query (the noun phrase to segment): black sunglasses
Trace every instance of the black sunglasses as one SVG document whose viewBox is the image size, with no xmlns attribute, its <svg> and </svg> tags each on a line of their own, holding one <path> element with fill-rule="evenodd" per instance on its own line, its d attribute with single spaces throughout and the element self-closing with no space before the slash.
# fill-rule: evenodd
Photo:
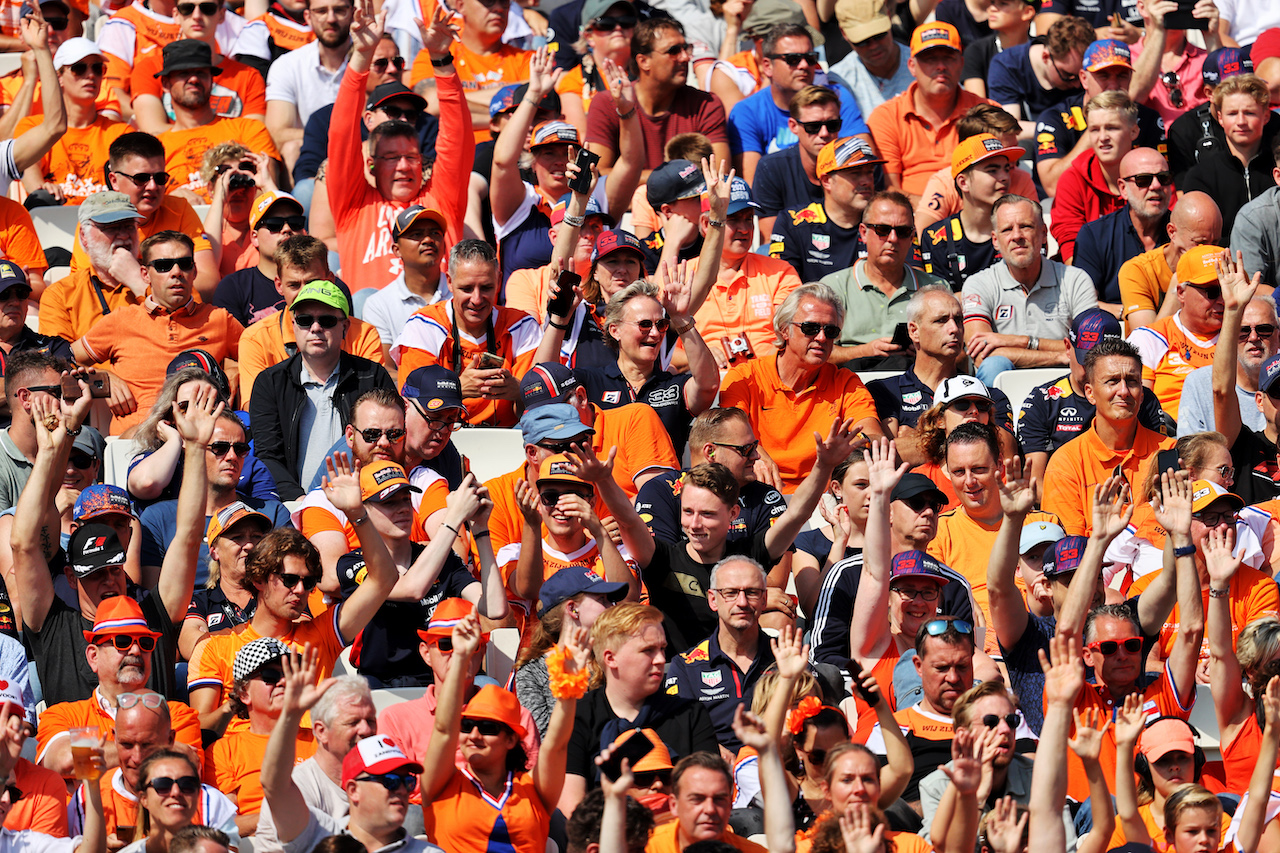
<svg viewBox="0 0 1280 853">
<path fill-rule="evenodd" d="M 158 272 L 163 273 L 169 273 L 176 265 L 181 272 L 190 272 L 195 269 L 195 262 L 193 256 L 185 256 L 178 258 L 164 258 L 148 261 L 146 265 Z"/>
<path fill-rule="evenodd" d="M 1260 324 L 1256 326 L 1242 326 L 1239 335 L 1239 340 L 1243 341 L 1246 340 L 1255 332 L 1259 338 L 1269 338 L 1276 332 L 1277 326 L 1272 324 Z"/>
<path fill-rule="evenodd" d="M 94 645 L 113 645 L 118 651 L 128 651 L 135 642 L 143 652 L 149 652 L 154 650 L 156 643 L 155 638 L 143 635 L 116 634 L 97 643 Z"/>
<path fill-rule="evenodd" d="M 809 338 L 816 338 L 820 332 L 829 340 L 833 341 L 837 339 L 841 331 L 841 327 L 833 324 L 823 324 L 812 321 L 791 324 L 800 329 L 802 334 Z"/>
<path fill-rule="evenodd" d="M 308 329 L 314 324 L 318 323 L 322 329 L 329 330 L 337 326 L 344 318 L 334 315 L 322 315 L 294 314 L 294 322 L 301 328 Z"/>
<path fill-rule="evenodd" d="M 96 461 L 95 457 L 87 454 L 79 453 L 72 453 L 69 458 L 69 464 L 79 470 L 86 470 L 92 467 Z"/>
<path fill-rule="evenodd" d="M 610 32 L 620 29 L 633 29 L 637 23 L 637 18 L 634 16 L 602 16 L 594 21 L 591 25 L 591 29 L 600 32 Z"/>
<path fill-rule="evenodd" d="M 1010 713 L 1005 715 L 988 714 L 983 716 L 981 719 L 984 725 L 989 729 L 995 729 L 1002 720 L 1008 725 L 1010 729 L 1017 730 L 1020 720 L 1018 713 Z"/>
<path fill-rule="evenodd" d="M 790 68 L 797 68 L 801 61 L 807 61 L 810 66 L 816 66 L 818 63 L 819 55 L 815 50 L 810 52 L 794 53 L 779 53 L 769 54 L 768 58 L 772 60 L 780 60 L 785 62 Z"/>
<path fill-rule="evenodd" d="M 69 24 L 69 19 L 60 17 L 46 17 L 45 21 L 52 31 L 64 32 Z"/>
<path fill-rule="evenodd" d="M 962 398 L 948 404 L 948 408 L 960 413 L 965 413 L 972 409 L 976 409 L 980 412 L 989 413 L 993 410 L 993 402 L 986 400 L 971 398 Z"/>
<path fill-rule="evenodd" d="M 169 795 L 175 785 L 183 795 L 192 795 L 199 791 L 201 787 L 200 779 L 192 774 L 175 779 L 171 777 L 157 777 L 149 781 L 146 786 L 156 791 L 161 797 Z"/>
<path fill-rule="evenodd" d="M 687 42 L 684 42 L 672 45 L 661 52 L 671 57 L 677 56 L 687 52 L 692 52 L 692 45 Z"/>
<path fill-rule="evenodd" d="M 379 73 L 384 73 L 389 65 L 393 65 L 398 73 L 404 70 L 405 64 L 405 59 L 401 56 L 393 56 L 395 57 L 377 59 L 372 61 L 371 66 L 373 70 Z"/>
<path fill-rule="evenodd" d="M 13 285 L 0 292 L 0 302 L 15 300 L 22 301 L 28 299 L 31 294 L 31 288 L 25 285 Z"/>
<path fill-rule="evenodd" d="M 874 232 L 880 239 L 887 239 L 891 233 L 896 234 L 899 238 L 904 240 L 913 238 L 915 232 L 914 225 L 892 225 L 880 223 L 873 224 L 864 222 L 863 225 Z"/>
<path fill-rule="evenodd" d="M 563 454 L 573 451 L 574 445 L 581 442 L 568 441 L 558 442 L 545 441 L 538 444 L 537 446 L 554 454 Z"/>
<path fill-rule="evenodd" d="M 151 173 L 145 172 L 134 174 L 130 174 L 118 171 L 113 173 L 127 178 L 134 182 L 137 186 L 141 187 L 146 185 L 153 180 L 159 186 L 163 186 L 167 184 L 170 178 L 170 174 L 164 171 Z"/>
<path fill-rule="evenodd" d="M 419 110 L 388 105 L 385 105 L 378 108 L 385 113 L 390 120 L 399 121 L 404 121 L 410 124 L 416 124 L 421 114 Z"/>
<path fill-rule="evenodd" d="M 220 457 L 227 455 L 230 451 L 234 450 L 237 455 L 243 458 L 249 453 L 250 446 L 247 442 L 241 441 L 236 442 L 222 441 L 215 441 L 207 445 L 207 448 L 217 456 Z"/>
<path fill-rule="evenodd" d="M 393 428 L 384 430 L 379 428 L 371 428 L 356 431 L 366 443 L 375 444 L 385 435 L 389 443 L 397 443 L 405 437 L 407 431 L 403 428 Z"/>
<path fill-rule="evenodd" d="M 75 76 L 83 76 L 87 73 L 91 72 L 96 76 L 100 76 L 104 73 L 105 65 L 103 62 L 95 62 L 91 63 L 81 62 L 77 62 L 67 66 Z"/>
<path fill-rule="evenodd" d="M 661 781 L 663 786 L 669 788 L 671 784 L 672 770 L 668 769 L 649 771 L 633 772 L 634 787 L 643 789 L 652 788 L 656 782 Z"/>
<path fill-rule="evenodd" d="M 317 587 L 320 579 L 317 575 L 312 574 L 304 575 L 277 573 L 280 583 L 287 589 L 291 590 L 301 584 L 304 590 L 309 592 Z"/>
<path fill-rule="evenodd" d="M 33 386 L 27 386 L 26 389 L 29 392 L 40 392 L 48 394 L 58 400 L 62 399 L 62 385 L 35 385 Z"/>
<path fill-rule="evenodd" d="M 293 216 L 273 217 L 266 217 L 259 221 L 258 228 L 265 228 L 271 233 L 281 233 L 287 225 L 295 233 L 304 230 L 306 223 L 306 217 L 303 215 L 291 215 Z"/>
<path fill-rule="evenodd" d="M 1115 654 L 1122 646 L 1127 653 L 1138 653 L 1142 650 L 1143 641 L 1141 637 L 1131 637 L 1121 641 L 1110 640 L 1097 642 L 1089 644 L 1088 647 L 1096 650 L 1106 657 Z"/>
<path fill-rule="evenodd" d="M 1211 285 L 1205 285 L 1192 283 L 1188 282 L 1186 285 L 1202 292 L 1206 299 L 1212 302 L 1216 301 L 1222 297 L 1222 290 L 1221 286 L 1217 284 Z"/>
<path fill-rule="evenodd" d="M 583 498 L 585 500 L 590 501 L 594 499 L 594 495 L 581 492 L 574 490 L 567 490 L 559 491 L 550 489 L 539 492 L 539 498 L 543 505 L 549 507 L 554 507 L 563 495 L 572 495 Z"/>
<path fill-rule="evenodd" d="M 865 48 L 891 35 L 891 30 L 886 30 L 885 32 L 875 35 L 863 40 L 853 42 L 852 46 L 856 48 Z"/>
<path fill-rule="evenodd" d="M 1169 91 L 1169 96 L 1171 105 L 1176 108 L 1182 108 L 1185 100 L 1182 90 L 1180 88 L 1180 80 L 1175 71 L 1168 71 L 1161 74 L 1160 80 Z"/>
<path fill-rule="evenodd" d="M 834 119 L 804 122 L 797 122 L 804 130 L 806 134 L 815 135 L 825 128 L 833 135 L 838 134 L 842 127 L 842 118 L 836 118 Z"/>
<path fill-rule="evenodd" d="M 211 17 L 217 14 L 222 8 L 221 4 L 216 2 L 200 2 L 198 3 L 178 3 L 175 7 L 179 14 L 185 17 L 191 17 L 197 8 L 204 16 Z"/>
<path fill-rule="evenodd" d="M 453 648 L 451 637 L 440 637 L 436 642 L 437 649 L 443 653 L 447 654 L 452 652 Z"/>
<path fill-rule="evenodd" d="M 269 686 L 273 686 L 280 682 L 285 675 L 281 669 L 274 667 L 264 667 L 250 677 L 254 680 L 258 680 Z"/>
<path fill-rule="evenodd" d="M 1172 175 L 1170 171 L 1163 171 L 1155 173 L 1139 173 L 1121 179 L 1132 182 L 1142 189 L 1148 188 L 1151 184 L 1153 180 L 1158 180 L 1162 187 L 1172 187 Z"/>
<path fill-rule="evenodd" d="M 388 773 L 355 777 L 355 781 L 366 782 L 375 782 L 380 784 L 389 792 L 394 792 L 403 788 L 411 793 L 417 789 L 418 779 L 416 775 L 411 773 Z"/>
<path fill-rule="evenodd" d="M 935 498 L 931 498 L 926 495 L 915 495 L 902 501 L 916 513 L 922 512 L 927 509 L 933 509 L 935 513 L 940 513 L 946 505 L 946 501 L 940 501 Z"/>
<path fill-rule="evenodd" d="M 814 765 L 819 767 L 824 766 L 828 751 L 825 749 L 814 749 L 807 753 L 809 762 Z"/>
<path fill-rule="evenodd" d="M 469 734 L 474 730 L 478 729 L 481 735 L 488 736 L 496 736 L 501 734 L 508 729 L 504 724 L 494 720 L 482 720 L 468 719 L 464 718 L 461 722 L 461 733 L 465 734 Z"/>
<path fill-rule="evenodd" d="M 733 450 L 743 458 L 745 459 L 749 458 L 755 454 L 761 442 L 758 439 L 746 444 L 740 445 L 718 442 L 712 442 L 713 445 Z"/>
</svg>

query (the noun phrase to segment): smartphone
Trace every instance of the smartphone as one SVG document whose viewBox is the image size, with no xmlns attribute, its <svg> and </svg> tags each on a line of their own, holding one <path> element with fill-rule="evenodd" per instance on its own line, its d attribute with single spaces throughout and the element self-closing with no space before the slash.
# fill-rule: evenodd
<svg viewBox="0 0 1280 853">
<path fill-rule="evenodd" d="M 486 352 L 479 355 L 481 369 L 502 369 L 505 365 L 505 359 L 498 354 Z"/>
<path fill-rule="evenodd" d="M 609 759 L 600 765 L 600 771 L 602 775 L 612 780 L 616 780 L 621 772 L 621 763 L 623 759 L 628 760 L 631 769 L 654 748 L 652 741 L 641 731 L 637 729 L 632 731 L 630 736 L 615 748 Z"/>
<path fill-rule="evenodd" d="M 1176 471 L 1181 469 L 1181 464 L 1176 447 L 1158 451 L 1157 458 L 1157 471 L 1162 475 L 1165 471 L 1172 470 Z"/>
<path fill-rule="evenodd" d="M 105 375 L 94 375 L 86 378 L 90 391 L 91 398 L 97 399 L 108 398 L 110 394 L 110 377 Z M 81 389 L 76 377 L 68 375 L 62 378 L 62 396 L 64 400 L 75 400 L 81 397 Z"/>
<path fill-rule="evenodd" d="M 846 669 L 851 674 L 853 688 L 856 694 L 868 705 L 872 707 L 878 704 L 881 699 L 880 693 L 866 688 L 862 683 L 864 672 L 859 662 L 849 657 L 846 662 Z"/>
<path fill-rule="evenodd" d="M 575 290 L 581 283 L 581 276 L 570 270 L 564 270 L 559 275 L 556 281 L 556 289 L 547 306 L 548 317 L 568 317 L 574 300 Z"/>
<path fill-rule="evenodd" d="M 908 331 L 908 327 L 906 323 L 897 323 L 891 340 L 891 344 L 905 349 L 910 347 L 912 342 L 909 337 Z"/>
<path fill-rule="evenodd" d="M 590 194 L 592 180 L 591 167 L 599 162 L 600 156 L 583 147 L 579 149 L 574 161 L 579 170 L 576 176 L 568 181 L 568 187 L 573 193 Z"/>
<path fill-rule="evenodd" d="M 1198 18 L 1194 16 L 1192 11 L 1195 4 L 1194 0 L 1179 0 L 1178 9 L 1165 15 L 1164 24 L 1166 30 L 1172 29 L 1185 30 L 1192 29 L 1196 30 L 1207 31 L 1209 22 L 1208 18 Z"/>
</svg>

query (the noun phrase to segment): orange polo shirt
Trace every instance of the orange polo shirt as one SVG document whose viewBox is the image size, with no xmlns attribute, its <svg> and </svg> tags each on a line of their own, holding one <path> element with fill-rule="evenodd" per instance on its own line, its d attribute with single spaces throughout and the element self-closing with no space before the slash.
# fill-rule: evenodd
<svg viewBox="0 0 1280 853">
<path fill-rule="evenodd" d="M 1044 477 L 1045 483 L 1041 506 L 1046 511 L 1058 514 L 1065 531 L 1070 535 L 1090 535 L 1092 528 L 1092 500 L 1094 486 L 1105 481 L 1119 467 L 1135 494 L 1145 475 L 1148 462 L 1159 450 L 1174 447 L 1177 441 L 1138 425 L 1132 449 L 1115 451 L 1105 446 L 1098 435 L 1095 424 L 1080 435 L 1059 448 L 1050 458 Z"/>
<path fill-rule="evenodd" d="M 224 142 L 239 142 L 251 150 L 278 161 L 282 159 L 264 123 L 257 119 L 243 118 L 217 118 L 209 124 L 189 129 L 176 129 L 165 132 L 158 137 L 164 146 L 166 153 L 165 167 L 170 175 L 170 187 L 187 189 L 195 193 L 207 204 L 210 200 L 210 188 L 200 174 L 205 151 Z"/>
<path fill-rule="evenodd" d="M 866 120 L 880 155 L 886 162 L 884 168 L 887 174 L 900 176 L 903 190 L 911 195 L 922 196 L 930 177 L 941 168 L 950 166 L 952 152 L 959 143 L 957 124 L 967 111 L 975 105 L 996 103 L 962 89 L 958 89 L 955 107 L 940 126 L 935 127 L 916 110 L 914 98 L 920 84 L 913 82 L 906 91 L 876 107 Z"/>
<path fill-rule="evenodd" d="M 775 311 L 790 293 L 802 284 L 794 268 L 788 263 L 779 259 L 748 252 L 737 272 L 728 273 L 722 269 L 707 298 L 695 314 L 699 333 L 711 348 L 727 357 L 723 339 L 745 334 L 757 359 L 767 358 L 776 352 L 773 319 Z M 696 259 L 690 262 L 691 273 L 697 269 Z"/>
<path fill-rule="evenodd" d="M 39 333 L 43 335 L 55 335 L 69 341 L 75 341 L 87 334 L 94 324 L 104 316 L 104 301 L 108 311 L 113 312 L 142 301 L 124 284 L 110 285 L 93 276 L 87 266 L 49 285 L 41 298 L 39 315 Z"/>
<path fill-rule="evenodd" d="M 54 741 L 69 736 L 69 730 L 74 727 L 97 726 L 101 735 L 110 740 L 114 739 L 116 709 L 107 707 L 99 689 L 95 688 L 91 698 L 74 702 L 61 703 L 48 707 L 41 715 L 37 735 L 37 761 L 41 761 Z M 202 750 L 199 716 L 194 710 L 182 702 L 168 701 L 175 739 L 190 746 L 198 753 Z"/>
<path fill-rule="evenodd" d="M 451 48 L 455 71 L 465 93 L 482 92 L 494 93 L 506 85 L 526 81 L 530 78 L 530 65 L 533 53 L 501 42 L 498 50 L 491 54 L 480 54 L 470 49 L 460 40 L 455 40 Z M 415 88 L 420 81 L 435 78 L 428 51 L 420 51 L 410 70 L 410 86 Z M 487 125 L 482 128 L 474 128 L 474 138 L 477 143 L 492 138 Z"/>
<path fill-rule="evenodd" d="M 677 834 L 679 823 L 673 820 L 663 824 L 654 829 L 645 848 L 645 853 L 682 853 Z M 767 853 L 767 849 L 735 834 L 731 828 L 727 828 L 717 841 L 728 843 L 742 853 Z"/>
<path fill-rule="evenodd" d="M 797 391 L 785 386 L 779 374 L 776 357 L 763 357 L 741 363 L 731 368 L 723 379 L 719 405 L 723 407 L 737 406 L 746 412 L 763 449 L 770 455 L 780 470 L 785 494 L 792 494 L 812 469 L 817 455 L 812 434 L 817 433 L 826 438 L 834 421 L 852 418 L 856 422 L 877 417 L 872 397 L 856 374 L 827 363 L 820 368 L 809 386 Z"/>
<path fill-rule="evenodd" d="M 166 196 L 150 221 L 140 221 L 138 227 L 138 239 L 139 245 L 148 237 L 165 230 L 178 230 L 191 237 L 195 245 L 194 249 L 197 254 L 203 251 L 212 251 L 208 238 L 204 234 L 202 222 L 192 206 L 184 199 Z M 77 229 L 70 268 L 72 273 L 90 268 L 90 260 L 80 243 Z"/>
<path fill-rule="evenodd" d="M 1243 564 L 1232 577 L 1229 586 L 1229 603 L 1231 615 L 1231 633 L 1234 640 L 1245 626 L 1259 618 L 1280 615 L 1280 590 L 1273 578 L 1258 570 Z M 1168 658 L 1179 627 L 1179 608 L 1175 602 L 1173 609 L 1163 625 L 1160 634 L 1161 657 Z M 1137 595 L 1147 588 L 1163 570 L 1157 570 L 1134 580 L 1128 592 L 1129 597 Z M 1210 655 L 1208 637 L 1202 640 L 1200 655 L 1201 661 L 1207 661 Z M 1206 584 L 1202 590 L 1203 612 L 1207 613 L 1209 606 L 1209 590 Z"/>
<path fill-rule="evenodd" d="M 48 265 L 30 214 L 22 204 L 7 198 L 0 198 L 0 256 L 14 262 L 27 271 L 36 270 L 42 272 L 47 269 Z"/>
<path fill-rule="evenodd" d="M 1212 364 L 1215 349 L 1219 342 L 1217 334 L 1209 338 L 1201 338 L 1187 330 L 1181 321 L 1182 312 L 1157 320 L 1149 326 L 1138 329 L 1128 339 L 1138 349 L 1143 361 L 1142 382 L 1154 389 L 1163 410 L 1176 420 L 1180 404 L 1182 387 L 1187 375 L 1196 368 Z"/>
<path fill-rule="evenodd" d="M 204 781 L 235 800 L 240 815 L 256 814 L 261 811 L 264 793 L 259 779 L 270 734 L 257 734 L 246 729 L 228 733 L 204 750 Z M 310 729 L 299 729 L 295 745 L 295 765 L 311 757 L 315 751 L 314 737 Z"/>
<path fill-rule="evenodd" d="M 108 161 L 109 146 L 120 136 L 132 130 L 128 125 L 115 119 L 99 114 L 91 124 L 82 128 L 69 127 L 49 152 L 40 160 L 39 167 L 45 180 L 60 185 L 68 205 L 80 204 L 90 194 L 106 189 L 104 169 Z M 36 126 L 43 120 L 42 116 L 29 116 L 19 122 L 14 132 L 15 137 Z"/>
<path fill-rule="evenodd" d="M 165 368 L 171 359 L 180 352 L 196 348 L 206 350 L 220 363 L 238 357 L 238 344 L 243 328 L 230 313 L 221 308 L 191 300 L 183 307 L 171 312 L 165 309 L 149 296 L 143 304 L 126 306 L 102 318 L 79 341 L 95 363 L 110 362 L 112 371 L 128 383 L 137 401 L 138 409 L 132 415 L 112 419 L 111 434 L 117 435 L 147 418 L 165 380 Z"/>
<path fill-rule="evenodd" d="M 22 799 L 13 805 L 4 820 L 4 829 L 16 831 L 27 829 L 60 838 L 69 837 L 66 784 L 62 777 L 53 771 L 19 757 L 14 769 L 14 783 L 23 793 Z"/>
<path fill-rule="evenodd" d="M 290 314 L 284 310 L 258 320 L 245 329 L 240 341 L 239 367 L 242 407 L 248 408 L 254 382 L 260 373 L 270 367 L 286 360 L 296 351 L 296 339 Z M 375 327 L 353 316 L 348 331 L 342 342 L 343 351 L 368 359 L 376 363 L 382 363 L 381 340 Z"/>
<path fill-rule="evenodd" d="M 1126 320 L 1132 312 L 1142 310 L 1158 312 L 1173 275 L 1164 254 L 1164 246 L 1159 246 L 1129 259 L 1122 264 L 1118 273 L 1118 281 L 1123 309 L 1123 316 Z"/>
</svg>

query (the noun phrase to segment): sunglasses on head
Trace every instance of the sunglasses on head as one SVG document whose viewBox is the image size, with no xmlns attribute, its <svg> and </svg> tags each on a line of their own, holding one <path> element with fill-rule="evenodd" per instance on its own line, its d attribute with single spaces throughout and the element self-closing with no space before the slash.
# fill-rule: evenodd
<svg viewBox="0 0 1280 853">
<path fill-rule="evenodd" d="M 69 464 L 73 467 L 79 470 L 86 470 L 92 467 L 96 461 L 95 457 L 87 454 L 79 453 L 72 453 L 69 458 Z"/>
<path fill-rule="evenodd" d="M 336 315 L 322 315 L 294 314 L 294 322 L 301 328 L 308 329 L 314 324 L 319 324 L 322 329 L 327 330 L 335 328 L 344 318 Z"/>
<path fill-rule="evenodd" d="M 163 171 L 151 173 L 145 172 L 130 175 L 119 171 L 113 173 L 129 179 L 140 187 L 145 186 L 149 183 L 154 180 L 157 186 L 163 186 L 167 184 L 170 178 L 170 174 Z"/>
<path fill-rule="evenodd" d="M 816 135 L 824 128 L 834 135 L 839 133 L 842 127 L 842 118 L 834 118 L 836 119 L 802 122 L 797 122 L 808 135 Z"/>
<path fill-rule="evenodd" d="M 123 693 L 118 695 L 117 700 L 118 707 L 127 710 L 140 704 L 145 708 L 157 711 L 166 701 L 162 695 L 154 692 L 145 693 Z"/>
<path fill-rule="evenodd" d="M 393 444 L 398 442 L 404 438 L 406 434 L 405 428 L 393 428 L 384 430 L 379 428 L 371 428 L 369 429 L 359 430 L 358 433 L 365 442 L 371 444 L 375 444 L 385 435 L 388 442 Z"/>
<path fill-rule="evenodd" d="M 211 17 L 216 15 L 222 8 L 221 4 L 216 2 L 201 2 L 197 3 L 178 3 L 175 8 L 182 17 L 191 17 L 197 9 L 206 17 Z"/>
<path fill-rule="evenodd" d="M 305 591 L 309 592 L 315 589 L 319 582 L 320 578 L 316 575 L 312 574 L 304 575 L 277 573 L 281 585 L 285 588 L 291 590 L 301 584 Z"/>
<path fill-rule="evenodd" d="M 264 667 L 250 677 L 254 680 L 260 681 L 268 686 L 273 686 L 280 682 L 283 678 L 284 674 L 282 670 L 276 667 Z"/>
<path fill-rule="evenodd" d="M 90 72 L 96 76 L 100 76 L 104 73 L 105 65 L 102 61 L 90 63 L 84 62 L 77 62 L 67 66 L 75 76 L 84 76 Z"/>
<path fill-rule="evenodd" d="M 973 624 L 965 620 L 955 619 L 937 619 L 929 622 L 924 626 L 927 634 L 930 636 L 939 636 L 945 633 L 949 626 L 953 626 L 957 633 L 972 635 L 974 630 Z"/>
<path fill-rule="evenodd" d="M 401 56 L 388 57 L 373 60 L 371 64 L 372 69 L 378 73 L 384 73 L 389 65 L 393 65 L 397 72 L 402 72 L 405 66 L 405 59 Z"/>
<path fill-rule="evenodd" d="M 1132 182 L 1142 189 L 1148 188 L 1154 180 L 1158 181 L 1162 187 L 1171 187 L 1172 183 L 1172 175 L 1170 171 L 1163 171 L 1155 173 L 1138 173 L 1121 179 Z"/>
<path fill-rule="evenodd" d="M 149 652 L 154 650 L 156 643 L 155 638 L 148 636 L 139 636 L 124 634 L 117 634 L 109 637 L 99 639 L 96 645 L 113 645 L 118 651 L 127 651 L 136 643 L 142 652 Z"/>
<path fill-rule="evenodd" d="M 992 402 L 988 400 L 971 398 L 964 398 L 954 401 L 948 404 L 948 408 L 959 413 L 964 413 L 974 409 L 980 412 L 990 413 L 993 408 Z"/>
<path fill-rule="evenodd" d="M 916 513 L 922 512 L 928 509 L 932 509 L 936 513 L 940 513 L 947 503 L 925 495 L 916 495 L 909 498 L 904 499 L 903 502 Z"/>
<path fill-rule="evenodd" d="M 481 735 L 486 736 L 496 736 L 501 734 L 508 730 L 506 726 L 498 721 L 485 719 L 481 720 L 464 718 L 461 722 L 461 732 L 464 734 L 469 734 L 474 730 L 478 729 Z"/>
<path fill-rule="evenodd" d="M 1170 102 L 1173 107 L 1179 109 L 1184 106 L 1185 99 L 1182 91 L 1180 88 L 1180 80 L 1175 71 L 1168 71 L 1161 74 L 1160 80 L 1168 90 Z"/>
<path fill-rule="evenodd" d="M 233 450 L 236 454 L 242 458 L 248 455 L 251 446 L 246 442 L 240 441 L 236 442 L 222 441 L 215 441 L 206 446 L 216 456 L 221 457 L 226 455 Z"/>
<path fill-rule="evenodd" d="M 177 258 L 161 258 L 148 261 L 146 265 L 158 272 L 165 273 L 171 272 L 176 265 L 181 272 L 190 272 L 195 269 L 195 262 L 193 257 L 188 256 Z"/>
<path fill-rule="evenodd" d="M 672 770 L 668 769 L 649 771 L 633 772 L 634 787 L 643 789 L 652 788 L 657 782 L 661 782 L 665 788 L 671 786 Z"/>
<path fill-rule="evenodd" d="M 633 29 L 637 23 L 637 18 L 634 16 L 627 16 L 603 16 L 595 20 L 591 25 L 591 29 L 600 32 L 611 32 L 620 29 Z"/>
<path fill-rule="evenodd" d="M 1207 285 L 1192 283 L 1187 283 L 1188 286 L 1201 292 L 1207 300 L 1212 302 L 1220 299 L 1222 295 L 1222 289 L 1219 284 Z"/>
<path fill-rule="evenodd" d="M 1003 721 L 1007 724 L 1010 729 L 1017 729 L 1020 721 L 1018 713 L 1010 713 L 1005 715 L 990 714 L 984 715 L 981 719 L 982 723 L 989 729 L 994 729 Z"/>
<path fill-rule="evenodd" d="M 292 216 L 274 217 L 266 217 L 259 221 L 258 228 L 265 228 L 273 234 L 282 232 L 287 225 L 293 232 L 301 232 L 305 227 L 307 218 L 303 215 L 290 215 Z"/>
<path fill-rule="evenodd" d="M 185 795 L 192 795 L 200 790 L 201 784 L 197 776 L 187 775 L 175 779 L 171 777 L 157 777 L 149 781 L 146 786 L 161 796 L 168 796 L 176 785 L 179 791 Z"/>
<path fill-rule="evenodd" d="M 410 124 L 416 124 L 421 114 L 417 109 L 387 105 L 378 108 L 385 113 L 390 120 L 397 121 L 404 121 Z"/>
<path fill-rule="evenodd" d="M 1254 326 L 1242 326 L 1240 330 L 1239 337 L 1239 341 L 1246 341 L 1255 331 L 1259 338 L 1269 338 L 1276 332 L 1277 326 L 1273 324 L 1261 324 Z"/>
<path fill-rule="evenodd" d="M 1120 640 L 1113 640 L 1097 641 L 1085 646 L 1106 656 L 1115 655 L 1122 647 L 1128 653 L 1134 654 L 1142 651 L 1143 639 L 1135 636 Z"/>
<path fill-rule="evenodd" d="M 375 775 L 367 775 L 356 777 L 354 781 L 363 782 L 375 782 L 381 784 L 389 793 L 404 789 L 410 792 L 416 791 L 418 784 L 418 779 L 416 775 L 411 773 L 387 773 Z"/>
<path fill-rule="evenodd" d="M 565 495 L 569 495 L 576 496 L 588 501 L 593 500 L 594 494 L 589 495 L 579 491 L 573 490 L 565 490 L 561 491 L 550 489 L 539 492 L 539 498 L 543 505 L 548 507 L 552 507 L 556 506 L 560 498 Z"/>
<path fill-rule="evenodd" d="M 768 58 L 772 60 L 780 60 L 786 63 L 790 68 L 797 68 L 802 61 L 807 61 L 810 66 L 815 66 L 818 64 L 819 54 L 815 51 L 792 53 L 779 53 L 769 54 Z"/>
<path fill-rule="evenodd" d="M 869 229 L 882 239 L 887 239 L 891 233 L 904 240 L 914 237 L 915 230 L 913 225 L 892 225 L 880 223 L 873 224 L 869 223 L 862 223 Z"/>
<path fill-rule="evenodd" d="M 800 329 L 801 333 L 808 338 L 817 338 L 820 332 L 829 340 L 833 341 L 837 339 L 841 331 L 841 327 L 833 324 L 822 324 L 815 321 L 808 321 L 792 324 Z"/>
</svg>

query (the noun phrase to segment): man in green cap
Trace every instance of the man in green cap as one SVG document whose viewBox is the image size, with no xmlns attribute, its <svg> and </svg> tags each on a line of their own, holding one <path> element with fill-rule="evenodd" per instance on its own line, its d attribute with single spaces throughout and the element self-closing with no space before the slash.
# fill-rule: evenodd
<svg viewBox="0 0 1280 853">
<path fill-rule="evenodd" d="M 333 445 L 342 437 L 356 400 L 367 391 L 384 388 L 395 394 L 395 382 L 380 363 L 342 351 L 342 343 L 350 325 L 348 301 L 340 288 L 330 281 L 318 279 L 302 285 L 288 310 L 297 347 L 295 355 L 265 370 L 256 378 L 250 404 L 250 418 L 256 454 L 270 469 L 282 500 L 291 500 L 304 495 L 303 483 L 310 483 Z"/>
</svg>

